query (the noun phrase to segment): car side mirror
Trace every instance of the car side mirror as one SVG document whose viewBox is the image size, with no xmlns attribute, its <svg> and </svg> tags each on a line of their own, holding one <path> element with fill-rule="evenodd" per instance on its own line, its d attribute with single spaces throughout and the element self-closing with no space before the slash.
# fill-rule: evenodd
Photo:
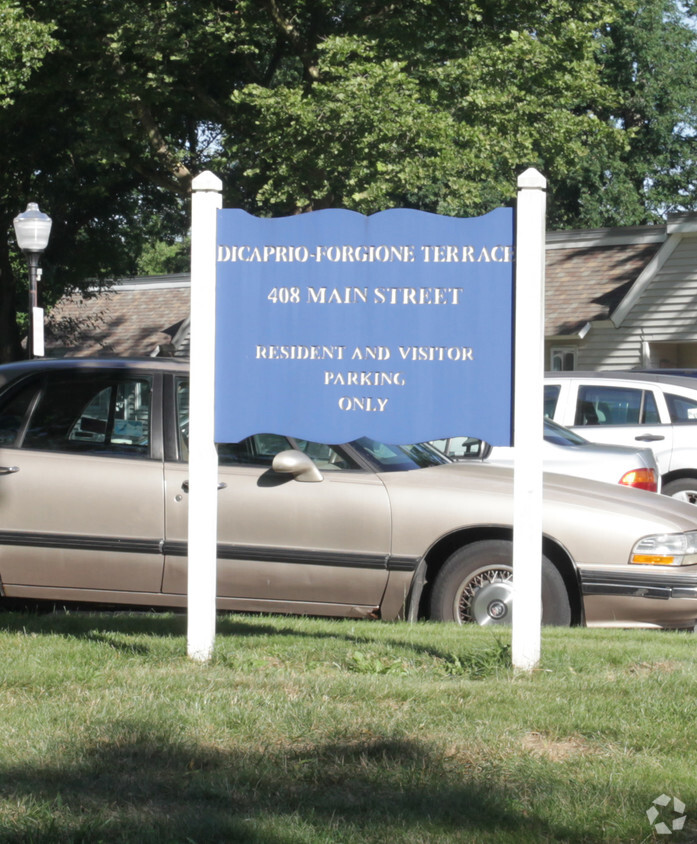
<svg viewBox="0 0 697 844">
<path fill-rule="evenodd" d="M 322 482 L 323 476 L 317 467 L 307 455 L 296 449 L 290 449 L 277 453 L 272 462 L 272 468 L 274 472 L 288 474 L 292 474 L 297 481 L 302 482 Z"/>
</svg>

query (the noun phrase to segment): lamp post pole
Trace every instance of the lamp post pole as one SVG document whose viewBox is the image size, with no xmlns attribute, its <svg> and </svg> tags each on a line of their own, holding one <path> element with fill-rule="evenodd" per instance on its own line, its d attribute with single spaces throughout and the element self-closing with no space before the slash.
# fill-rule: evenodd
<svg viewBox="0 0 697 844">
<path fill-rule="evenodd" d="M 29 289 L 28 306 L 29 328 L 27 338 L 27 356 L 31 358 L 44 355 L 43 310 L 38 307 L 38 283 L 40 276 L 40 258 L 48 243 L 52 222 L 50 217 L 39 210 L 38 204 L 29 202 L 26 210 L 13 219 L 17 242 L 27 261 L 29 276 Z"/>
<path fill-rule="evenodd" d="M 35 339 L 36 328 L 35 319 L 38 306 L 38 283 L 40 271 L 39 266 L 40 253 L 34 252 L 26 252 L 25 255 L 27 261 L 29 276 L 28 310 L 29 318 L 29 328 L 27 338 L 27 354 L 30 359 L 35 356 L 35 348 L 36 344 Z"/>
</svg>

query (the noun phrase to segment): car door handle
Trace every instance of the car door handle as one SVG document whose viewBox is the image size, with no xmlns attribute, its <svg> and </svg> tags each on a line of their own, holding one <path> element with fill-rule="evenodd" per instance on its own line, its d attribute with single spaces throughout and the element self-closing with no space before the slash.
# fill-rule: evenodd
<svg viewBox="0 0 697 844">
<path fill-rule="evenodd" d="M 19 471 L 19 466 L 0 466 L 0 474 L 10 474 L 15 473 Z"/>
<path fill-rule="evenodd" d="M 185 480 L 181 486 L 182 490 L 187 493 L 189 492 L 189 481 Z M 224 482 L 219 482 L 216 489 L 221 490 L 227 488 L 227 484 Z"/>
<path fill-rule="evenodd" d="M 646 434 L 635 437 L 635 440 L 639 441 L 648 442 L 660 441 L 666 438 L 662 435 L 650 434 Z"/>
</svg>

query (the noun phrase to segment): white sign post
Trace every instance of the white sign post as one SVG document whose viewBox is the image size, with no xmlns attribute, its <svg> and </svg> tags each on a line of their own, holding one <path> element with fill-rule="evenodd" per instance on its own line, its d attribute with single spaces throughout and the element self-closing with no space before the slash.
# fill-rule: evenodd
<svg viewBox="0 0 697 844">
<path fill-rule="evenodd" d="M 541 611 L 542 491 L 543 324 L 545 237 L 545 179 L 532 168 L 520 176 L 516 228 L 516 305 L 514 443 L 516 450 L 514 477 L 513 560 L 513 666 L 528 671 L 539 663 Z M 217 503 L 218 463 L 215 442 L 215 323 L 217 240 L 217 211 L 222 208 L 222 182 L 208 171 L 193 180 L 191 254 L 191 365 L 189 426 L 188 627 L 188 655 L 203 662 L 212 656 L 215 634 L 217 554 Z"/>
<path fill-rule="evenodd" d="M 542 496 L 543 483 L 542 462 L 543 422 L 544 328 L 544 308 L 546 179 L 532 167 L 519 176 L 516 218 L 515 337 L 514 468 L 513 570 L 512 661 L 514 668 L 529 671 L 537 666 L 540 658 L 541 618 Z"/>
<path fill-rule="evenodd" d="M 214 438 L 215 316 L 217 210 L 222 207 L 222 181 L 212 173 L 204 172 L 193 180 L 191 250 L 191 325 L 189 435 L 188 575 L 188 656 L 199 661 L 207 661 L 212 655 L 215 636 L 217 555 L 217 505 L 218 461 Z"/>
</svg>

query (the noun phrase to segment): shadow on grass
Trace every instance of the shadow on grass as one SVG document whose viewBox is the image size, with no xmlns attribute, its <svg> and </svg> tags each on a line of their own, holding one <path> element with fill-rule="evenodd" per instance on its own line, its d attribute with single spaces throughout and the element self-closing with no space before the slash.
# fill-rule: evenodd
<svg viewBox="0 0 697 844">
<path fill-rule="evenodd" d="M 186 612 L 122 609 L 111 612 L 92 607 L 57 607 L 52 604 L 42 605 L 26 605 L 21 603 L 5 605 L 6 612 L 0 612 L 0 631 L 33 633 L 39 635 L 55 635 L 101 642 L 115 648 L 145 654 L 150 650 L 145 644 L 121 644 L 109 638 L 109 634 L 140 635 L 169 638 L 187 636 L 187 619 Z M 270 623 L 257 623 L 252 615 L 241 616 L 231 613 L 218 616 L 216 631 L 218 637 L 240 639 L 268 636 L 298 639 L 344 641 L 352 647 L 374 643 L 382 647 L 394 646 L 421 656 L 449 661 L 454 653 L 429 645 L 397 638 L 386 639 L 381 633 L 379 621 L 372 622 L 377 626 L 375 639 L 368 634 L 369 622 L 362 627 L 360 637 L 351 630 L 357 619 L 331 619 L 335 623 L 345 622 L 346 632 L 340 631 L 338 623 L 332 631 L 314 630 L 310 631 L 283 626 L 283 616 L 274 617 Z M 491 643 L 499 646 L 496 636 L 492 634 Z"/>
<path fill-rule="evenodd" d="M 538 819 L 527 818 L 500 789 L 478 782 L 476 767 L 460 760 L 456 765 L 417 741 L 362 741 L 291 748 L 227 752 L 215 748 L 180 744 L 174 739 L 123 723 L 112 726 L 111 738 L 91 748 L 71 748 L 78 761 L 68 767 L 47 762 L 41 767 L 17 765 L 3 769 L 0 784 L 0 841 L 11 842 L 99 841 L 110 842 L 214 842 L 240 841 L 270 844 L 294 841 L 471 841 L 485 839 L 489 841 L 593 840 L 569 837 L 568 830 L 553 830 Z"/>
</svg>

